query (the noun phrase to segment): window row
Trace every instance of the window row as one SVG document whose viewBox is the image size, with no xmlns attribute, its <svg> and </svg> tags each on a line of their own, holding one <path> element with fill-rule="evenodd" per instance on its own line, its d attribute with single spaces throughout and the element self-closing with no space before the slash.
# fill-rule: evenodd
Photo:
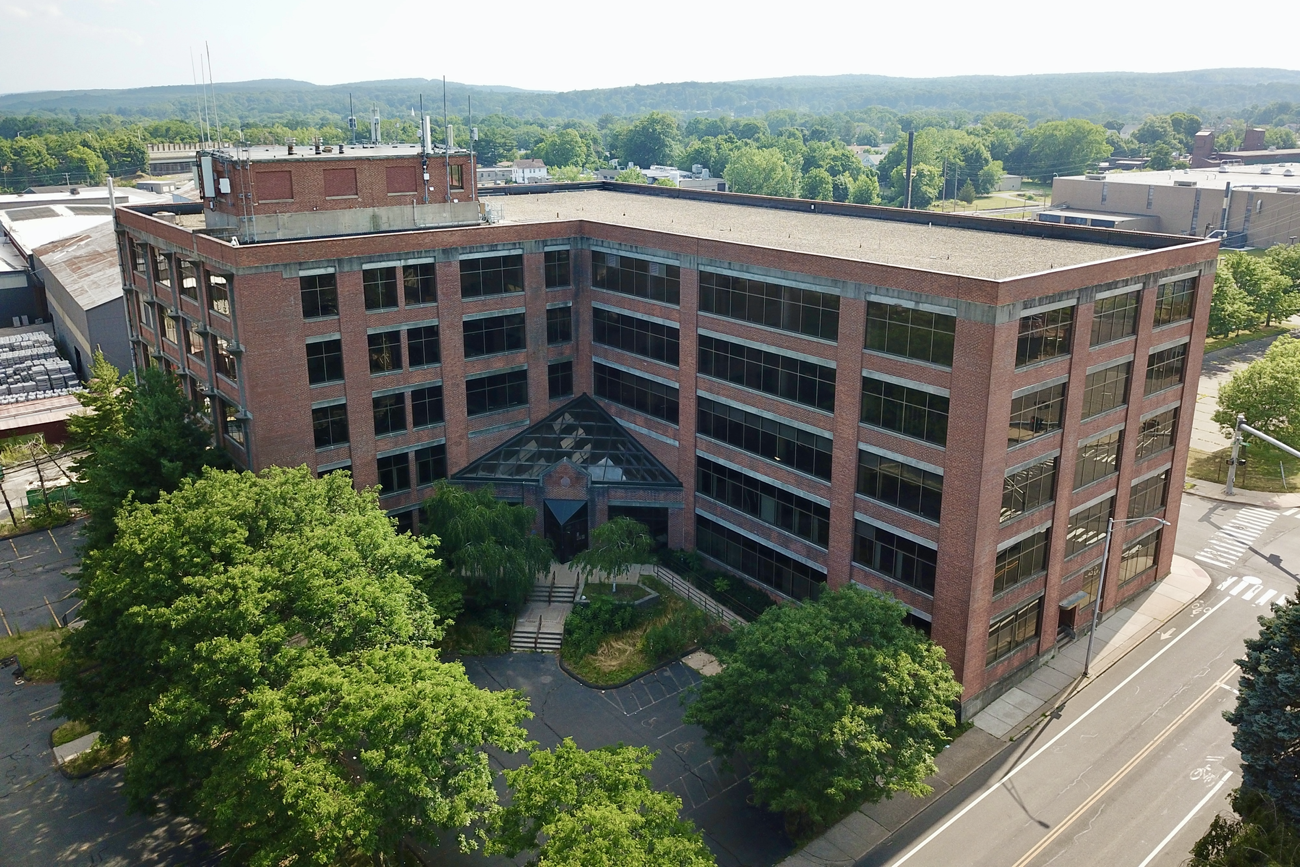
<svg viewBox="0 0 1300 867">
<path fill-rule="evenodd" d="M 444 423 L 443 387 L 439 384 L 402 392 L 372 397 L 375 436 L 407 432 L 407 395 L 410 395 L 410 416 L 412 427 L 416 429 Z"/>
<path fill-rule="evenodd" d="M 1050 533 L 1050 529 L 1044 529 L 999 551 L 996 558 L 993 582 L 993 592 L 994 596 L 1046 572 Z"/>
<path fill-rule="evenodd" d="M 593 391 L 596 396 L 675 425 L 679 420 L 679 391 L 677 387 L 665 384 L 603 364 L 596 361 L 593 365 Z"/>
<path fill-rule="evenodd" d="M 471 379 L 466 382 L 467 415 L 471 417 L 528 404 L 528 381 L 526 368 Z"/>
<path fill-rule="evenodd" d="M 1007 474 L 1004 479 L 1004 484 L 1000 514 L 1000 520 L 1004 522 L 1054 501 L 1057 473 L 1058 457 L 1054 456 L 1043 461 Z"/>
<path fill-rule="evenodd" d="M 699 339 L 699 374 L 724 381 L 828 412 L 834 412 L 835 390 L 835 368 L 707 336 L 701 335 Z"/>
<path fill-rule="evenodd" d="M 831 477 L 831 463 L 832 445 L 831 439 L 745 410 L 700 397 L 697 402 L 697 434 L 731 446 L 800 472 L 828 481 Z"/>
<path fill-rule="evenodd" d="M 825 573 L 776 550 L 769 545 L 759 543 L 697 513 L 696 518 L 696 543 L 697 551 L 734 570 L 738 573 L 796 599 L 816 599 L 827 584 Z"/>
<path fill-rule="evenodd" d="M 1114 498 L 1113 495 L 1097 503 L 1070 516 L 1067 529 L 1065 557 L 1068 558 L 1090 547 L 1103 541 L 1106 535 L 1109 521 L 1113 514 Z"/>
<path fill-rule="evenodd" d="M 946 444 L 950 398 L 865 376 L 862 382 L 862 402 L 860 420 L 863 424 L 887 430 L 942 446 Z"/>
<path fill-rule="evenodd" d="M 316 385 L 344 381 L 342 342 L 340 338 L 307 342 L 306 350 L 309 384 Z M 368 365 L 371 375 L 403 370 L 402 329 L 367 334 Z M 441 363 L 438 325 L 410 327 L 406 329 L 406 346 L 410 369 L 416 369 Z"/>
<path fill-rule="evenodd" d="M 171 289 L 175 281 L 180 295 L 201 304 L 201 286 L 206 285 L 207 305 L 211 311 L 227 317 L 231 316 L 231 275 L 212 271 L 193 261 L 168 255 L 159 249 L 135 240 L 127 238 L 127 256 L 130 269 L 143 277 L 150 278 L 153 285 Z"/>
<path fill-rule="evenodd" d="M 571 305 L 560 307 L 547 307 L 547 345 L 557 345 L 572 342 L 573 324 L 573 314 Z"/>
<path fill-rule="evenodd" d="M 1115 431 L 1085 442 L 1078 447 L 1075 466 L 1074 489 L 1079 489 L 1100 479 L 1118 472 L 1122 446 L 1122 436 L 1120 431 Z"/>
<path fill-rule="evenodd" d="M 573 377 L 573 362 L 569 360 L 548 363 L 548 398 L 552 400 L 572 396 L 574 392 Z"/>
<path fill-rule="evenodd" d="M 865 344 L 865 349 L 949 367 L 952 365 L 956 316 L 936 313 L 873 301 L 868 301 L 867 306 Z"/>
<path fill-rule="evenodd" d="M 592 255 L 592 287 L 675 305 L 680 304 L 680 267 L 633 257 L 594 251 Z"/>
<path fill-rule="evenodd" d="M 508 352 L 520 351 L 526 349 L 526 331 L 525 316 L 522 312 L 467 320 L 463 321 L 464 357 L 468 359 Z"/>
<path fill-rule="evenodd" d="M 1040 629 L 1042 598 L 1040 597 L 1025 604 L 1015 611 L 999 619 L 990 625 L 987 647 L 986 666 L 991 666 L 999 660 L 1039 637 Z"/>
<path fill-rule="evenodd" d="M 797 536 L 824 548 L 828 547 L 830 514 L 828 507 L 701 456 L 697 456 L 697 494 L 721 503 L 759 520 Z"/>
<path fill-rule="evenodd" d="M 929 596 L 934 596 L 937 569 L 937 549 L 914 541 L 860 520 L 855 520 L 854 562 L 888 578 L 913 588 Z"/>
<path fill-rule="evenodd" d="M 832 341 L 837 340 L 840 300 L 836 295 L 752 279 L 721 274 L 702 270 L 699 274 L 699 311 L 794 333 Z"/>
<path fill-rule="evenodd" d="M 592 310 L 593 342 L 675 366 L 679 365 L 679 328 L 672 326 L 642 319 L 630 314 L 620 313 L 597 307 Z"/>
<path fill-rule="evenodd" d="M 411 489 L 411 462 L 415 464 L 415 484 L 420 487 L 431 485 L 437 480 L 447 478 L 447 461 L 445 444 L 438 444 L 413 451 L 377 458 L 378 480 L 382 496 Z"/>
<path fill-rule="evenodd" d="M 859 450 L 856 493 L 896 507 L 936 522 L 940 520 L 942 502 L 943 476 L 866 450 Z"/>
</svg>

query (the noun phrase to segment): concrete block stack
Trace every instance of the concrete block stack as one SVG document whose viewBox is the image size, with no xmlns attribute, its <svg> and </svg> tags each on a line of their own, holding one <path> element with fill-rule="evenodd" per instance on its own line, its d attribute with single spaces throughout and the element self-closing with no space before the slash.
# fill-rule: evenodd
<svg viewBox="0 0 1300 867">
<path fill-rule="evenodd" d="M 0 337 L 0 405 L 65 395 L 81 390 L 81 385 L 69 362 L 59 356 L 52 338 L 43 331 Z"/>
</svg>

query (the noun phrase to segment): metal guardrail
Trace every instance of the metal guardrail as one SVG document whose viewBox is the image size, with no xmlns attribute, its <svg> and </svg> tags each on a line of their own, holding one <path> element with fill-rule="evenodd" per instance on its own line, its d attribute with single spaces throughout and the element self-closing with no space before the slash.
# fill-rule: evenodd
<svg viewBox="0 0 1300 867">
<path fill-rule="evenodd" d="M 654 577 L 666 585 L 675 593 L 713 617 L 732 627 L 746 625 L 748 622 L 690 583 L 664 567 L 655 565 L 654 570 Z"/>
</svg>

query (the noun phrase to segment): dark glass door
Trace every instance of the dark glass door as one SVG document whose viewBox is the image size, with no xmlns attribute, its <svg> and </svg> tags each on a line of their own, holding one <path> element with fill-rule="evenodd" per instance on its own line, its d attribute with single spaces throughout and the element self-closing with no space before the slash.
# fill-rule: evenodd
<svg viewBox="0 0 1300 867">
<path fill-rule="evenodd" d="M 558 517 L 548 501 L 545 511 L 544 526 L 546 538 L 552 543 L 556 558 L 560 563 L 566 563 L 576 554 L 587 549 L 589 543 L 588 508 L 585 502 L 565 516 L 563 521 Z M 558 510 L 563 514 L 571 510 L 562 508 Z"/>
</svg>

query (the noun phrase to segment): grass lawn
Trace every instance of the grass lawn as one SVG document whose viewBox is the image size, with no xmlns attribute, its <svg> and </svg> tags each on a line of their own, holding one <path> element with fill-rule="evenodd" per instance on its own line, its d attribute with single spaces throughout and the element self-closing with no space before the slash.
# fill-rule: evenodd
<svg viewBox="0 0 1300 867">
<path fill-rule="evenodd" d="M 51 736 L 52 745 L 57 747 L 71 742 L 90 733 L 91 729 L 88 723 L 73 720 L 64 723 L 55 729 Z"/>
<path fill-rule="evenodd" d="M 1236 487 L 1246 490 L 1275 493 L 1300 493 L 1300 460 L 1284 453 L 1261 442 L 1255 442 L 1242 451 L 1247 459 L 1247 464 L 1239 467 L 1235 481 Z M 1222 483 L 1226 480 L 1227 461 L 1231 450 L 1229 446 L 1211 453 L 1191 448 L 1187 473 L 1190 477 L 1206 481 Z M 1279 462 L 1285 470 L 1287 484 L 1284 488 Z"/>
<path fill-rule="evenodd" d="M 1282 334 L 1288 333 L 1292 330 L 1290 326 L 1284 325 L 1274 325 L 1245 332 L 1241 332 L 1229 337 L 1208 337 L 1205 344 L 1205 353 L 1261 339 L 1278 336 Z"/>
<path fill-rule="evenodd" d="M 54 682 L 66 651 L 62 645 L 65 630 L 51 627 L 43 629 L 34 629 L 11 636 L 0 637 L 0 659 L 16 655 L 25 672 L 25 679 L 35 682 Z"/>
</svg>

